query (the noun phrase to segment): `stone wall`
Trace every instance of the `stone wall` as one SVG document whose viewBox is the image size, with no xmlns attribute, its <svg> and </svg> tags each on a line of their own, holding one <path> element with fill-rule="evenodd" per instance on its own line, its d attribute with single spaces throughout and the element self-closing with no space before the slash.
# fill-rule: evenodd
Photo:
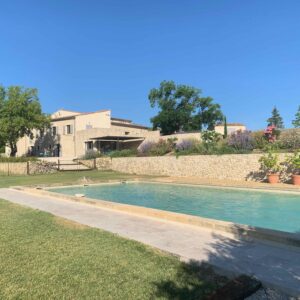
<svg viewBox="0 0 300 300">
<path fill-rule="evenodd" d="M 53 173 L 57 172 L 57 169 L 53 163 L 43 162 L 4 162 L 0 163 L 0 174 L 9 175 L 27 175 L 42 174 L 46 174 Z"/>
<path fill-rule="evenodd" d="M 182 156 L 177 158 L 174 156 L 150 157 L 142 157 L 106 158 L 97 158 L 97 167 L 101 170 L 107 170 L 109 169 L 125 173 L 144 175 L 156 175 L 177 176 L 182 177 L 193 176 L 207 178 L 241 180 L 259 180 L 263 178 L 265 174 L 260 171 L 260 165 L 258 161 L 262 154 L 239 154 L 235 155 L 204 155 Z M 283 160 L 286 155 L 280 155 L 280 159 Z"/>
<path fill-rule="evenodd" d="M 0 172 L 1 174 L 10 175 L 26 175 L 27 173 L 27 162 L 13 163 L 2 162 L 4 163 L 0 163 Z"/>
</svg>

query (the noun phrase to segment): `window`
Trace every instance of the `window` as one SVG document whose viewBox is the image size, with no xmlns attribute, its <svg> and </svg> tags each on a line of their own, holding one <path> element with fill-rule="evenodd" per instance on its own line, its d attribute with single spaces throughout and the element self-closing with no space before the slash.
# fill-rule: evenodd
<svg viewBox="0 0 300 300">
<path fill-rule="evenodd" d="M 73 129 L 72 126 L 73 125 L 66 125 L 65 128 L 65 134 L 72 134 L 73 132 L 73 130 L 71 129 Z"/>
<path fill-rule="evenodd" d="M 57 135 L 57 127 L 53 126 L 55 127 L 52 127 L 52 135 L 55 136 Z"/>
<path fill-rule="evenodd" d="M 86 142 L 86 150 L 93 150 L 93 142 L 89 141 L 90 142 Z"/>
</svg>

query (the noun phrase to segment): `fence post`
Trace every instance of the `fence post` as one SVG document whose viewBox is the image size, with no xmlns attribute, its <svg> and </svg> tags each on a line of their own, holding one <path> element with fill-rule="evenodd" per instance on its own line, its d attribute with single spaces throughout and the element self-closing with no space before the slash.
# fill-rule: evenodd
<svg viewBox="0 0 300 300">
<path fill-rule="evenodd" d="M 98 168 L 97 167 L 96 162 L 96 158 L 94 158 L 94 169 Z"/>
<path fill-rule="evenodd" d="M 9 177 L 10 173 L 10 165 L 8 161 L 7 170 L 7 174 Z"/>
<path fill-rule="evenodd" d="M 30 175 L 30 163 L 31 162 L 27 161 L 27 175 Z"/>
<path fill-rule="evenodd" d="M 58 171 L 60 171 L 60 159 L 58 159 Z"/>
</svg>

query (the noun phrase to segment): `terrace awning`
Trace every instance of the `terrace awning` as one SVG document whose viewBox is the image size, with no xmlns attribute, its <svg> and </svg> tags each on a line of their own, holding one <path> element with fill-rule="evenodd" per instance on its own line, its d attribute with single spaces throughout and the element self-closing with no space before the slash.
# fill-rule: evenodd
<svg viewBox="0 0 300 300">
<path fill-rule="evenodd" d="M 142 137 L 124 136 L 104 136 L 100 137 L 90 138 L 90 140 L 100 141 L 115 142 L 123 142 L 138 141 L 142 141 L 146 138 Z"/>
</svg>

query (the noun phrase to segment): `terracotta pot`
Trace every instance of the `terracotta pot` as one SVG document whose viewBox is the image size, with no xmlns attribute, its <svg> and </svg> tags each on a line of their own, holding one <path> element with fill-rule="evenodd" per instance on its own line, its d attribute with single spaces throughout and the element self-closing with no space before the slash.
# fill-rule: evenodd
<svg viewBox="0 0 300 300">
<path fill-rule="evenodd" d="M 292 175 L 292 181 L 294 185 L 300 185 L 300 175 Z"/>
<path fill-rule="evenodd" d="M 270 184 L 274 184 L 279 183 L 279 174 L 268 174 L 267 177 L 268 181 Z"/>
</svg>

